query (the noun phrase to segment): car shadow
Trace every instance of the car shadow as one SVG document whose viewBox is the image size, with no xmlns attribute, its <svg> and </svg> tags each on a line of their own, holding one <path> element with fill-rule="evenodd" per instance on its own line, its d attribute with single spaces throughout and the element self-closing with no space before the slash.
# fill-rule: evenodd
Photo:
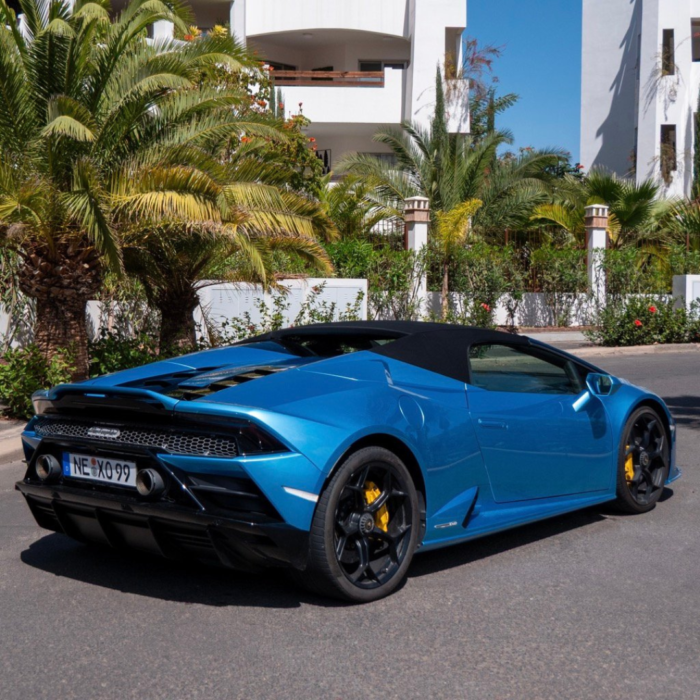
<svg viewBox="0 0 700 700">
<path fill-rule="evenodd" d="M 485 536 L 462 544 L 423 553 L 416 557 L 409 572 L 409 577 L 418 577 L 465 565 L 527 545 L 605 520 L 607 514 L 600 505 L 594 507 L 494 534 Z"/>
<path fill-rule="evenodd" d="M 286 609 L 299 607 L 304 604 L 326 607 L 344 606 L 342 602 L 325 599 L 304 591 L 289 580 L 285 572 L 272 569 L 259 574 L 251 574 L 213 567 L 171 561 L 133 551 L 116 551 L 105 547 L 81 544 L 64 535 L 53 533 L 39 539 L 21 553 L 21 562 L 45 572 L 91 585 L 126 593 L 173 602 L 219 607 L 242 606 Z"/>
<path fill-rule="evenodd" d="M 423 553 L 415 558 L 408 575 L 409 579 L 468 564 L 580 528 L 612 518 L 638 517 L 632 514 L 626 514 L 616 509 L 612 502 L 600 505 L 534 523 L 480 538 L 458 545 Z M 659 504 L 673 497 L 674 491 L 666 486 L 659 500 Z"/>
<path fill-rule="evenodd" d="M 286 609 L 299 607 L 303 604 L 329 608 L 345 607 L 349 604 L 313 595 L 296 586 L 282 570 L 274 569 L 258 574 L 249 574 L 199 565 L 174 562 L 132 551 L 120 552 L 104 547 L 81 544 L 63 535 L 54 533 L 40 538 L 21 553 L 21 562 L 45 572 L 100 587 L 161 600 L 218 607 L 239 606 Z M 455 568 L 605 520 L 610 516 L 617 517 L 623 515 L 606 504 L 531 524 L 439 550 L 422 553 L 414 559 L 408 573 L 408 579 Z M 673 496 L 673 490 L 666 488 L 660 500 L 661 503 Z"/>
</svg>

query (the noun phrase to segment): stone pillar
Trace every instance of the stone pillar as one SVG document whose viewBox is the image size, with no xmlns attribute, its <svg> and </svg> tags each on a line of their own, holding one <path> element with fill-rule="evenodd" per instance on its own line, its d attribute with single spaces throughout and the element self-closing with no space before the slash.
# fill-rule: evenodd
<svg viewBox="0 0 700 700">
<path fill-rule="evenodd" d="M 608 225 L 609 209 L 606 205 L 594 205 L 586 207 L 585 212 L 586 243 L 588 252 L 587 261 L 589 290 L 599 306 L 605 305 L 606 285 L 604 267 L 604 252 L 607 247 L 608 241 L 607 229 Z"/>
<path fill-rule="evenodd" d="M 404 210 L 406 226 L 405 231 L 405 246 L 407 250 L 414 251 L 418 257 L 427 247 L 428 241 L 428 230 L 430 219 L 430 206 L 428 198 L 417 196 L 406 199 Z M 422 309 L 427 301 L 427 272 L 422 260 L 420 261 L 421 267 L 414 280 L 413 297 Z"/>
</svg>

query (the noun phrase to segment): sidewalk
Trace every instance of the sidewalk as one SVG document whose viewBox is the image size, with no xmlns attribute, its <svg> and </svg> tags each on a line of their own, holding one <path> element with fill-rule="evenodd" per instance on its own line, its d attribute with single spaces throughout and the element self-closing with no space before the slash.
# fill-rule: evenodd
<svg viewBox="0 0 700 700">
<path fill-rule="evenodd" d="M 25 421 L 4 420 L 0 420 L 0 465 L 21 460 L 24 456 L 20 438 L 21 433 L 26 423 Z"/>
<path fill-rule="evenodd" d="M 594 348 L 595 346 L 584 336 L 583 332 L 574 330 L 568 331 L 546 331 L 530 329 L 522 329 L 520 334 L 551 345 L 560 349 L 576 353 L 578 349 L 585 348 Z"/>
<path fill-rule="evenodd" d="M 556 331 L 522 330 L 521 334 L 573 354 L 582 358 L 593 357 L 682 353 L 700 352 L 700 344 L 695 343 L 677 344 L 664 344 L 622 347 L 605 347 L 595 345 L 585 337 L 581 331 Z"/>
</svg>

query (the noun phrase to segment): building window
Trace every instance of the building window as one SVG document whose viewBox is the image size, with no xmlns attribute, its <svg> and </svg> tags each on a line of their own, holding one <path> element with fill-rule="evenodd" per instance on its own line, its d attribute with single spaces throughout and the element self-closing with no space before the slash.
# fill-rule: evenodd
<svg viewBox="0 0 700 700">
<path fill-rule="evenodd" d="M 324 149 L 316 151 L 316 155 L 318 159 L 322 161 L 323 167 L 323 175 L 327 174 L 331 171 L 332 163 L 332 153 L 331 149 Z"/>
<path fill-rule="evenodd" d="M 677 170 L 677 132 L 676 125 L 661 125 L 660 152 L 660 156 L 661 174 L 662 178 L 668 186 L 671 182 L 673 177 L 673 173 Z"/>
<path fill-rule="evenodd" d="M 700 62 L 700 19 L 691 19 L 691 30 L 692 52 L 692 60 L 695 62 Z"/>
<path fill-rule="evenodd" d="M 359 71 L 364 72 L 382 72 L 385 68 L 398 69 L 402 70 L 406 68 L 406 62 L 402 61 L 384 61 L 379 60 L 375 61 L 359 61 Z"/>
<path fill-rule="evenodd" d="M 661 67 L 662 76 L 668 76 L 675 75 L 675 46 L 674 29 L 665 29 L 663 32 L 662 46 Z"/>
</svg>

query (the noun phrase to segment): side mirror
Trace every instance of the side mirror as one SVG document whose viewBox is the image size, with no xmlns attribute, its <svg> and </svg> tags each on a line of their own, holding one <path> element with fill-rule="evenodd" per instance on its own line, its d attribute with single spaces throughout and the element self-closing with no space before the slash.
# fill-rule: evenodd
<svg viewBox="0 0 700 700">
<path fill-rule="evenodd" d="M 586 379 L 586 383 L 589 390 L 594 396 L 607 396 L 613 393 L 616 382 L 614 378 L 609 375 L 594 373 L 589 373 Z"/>
</svg>

